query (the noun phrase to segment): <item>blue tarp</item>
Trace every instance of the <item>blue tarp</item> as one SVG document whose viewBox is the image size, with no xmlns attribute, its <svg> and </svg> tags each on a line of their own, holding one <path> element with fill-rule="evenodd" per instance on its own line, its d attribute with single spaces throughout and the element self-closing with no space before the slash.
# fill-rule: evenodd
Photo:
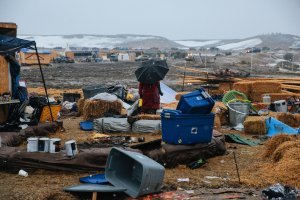
<svg viewBox="0 0 300 200">
<path fill-rule="evenodd" d="M 295 129 L 274 118 L 272 117 L 270 117 L 267 119 L 266 120 L 267 136 L 270 137 L 275 136 L 273 135 L 281 134 L 281 133 L 294 135 L 298 134 L 298 130 Z"/>
<path fill-rule="evenodd" d="M 79 123 L 80 125 L 80 129 L 85 131 L 89 131 L 93 130 L 93 122 L 91 121 L 84 121 Z"/>
</svg>

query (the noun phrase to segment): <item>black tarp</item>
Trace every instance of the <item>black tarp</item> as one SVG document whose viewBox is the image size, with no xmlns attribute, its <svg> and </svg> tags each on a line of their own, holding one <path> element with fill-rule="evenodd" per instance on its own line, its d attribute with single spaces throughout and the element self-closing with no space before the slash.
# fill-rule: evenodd
<svg viewBox="0 0 300 200">
<path fill-rule="evenodd" d="M 20 50 L 22 48 L 30 48 L 35 50 L 37 57 L 41 74 L 41 75 L 43 82 L 46 95 L 49 108 L 52 121 L 53 121 L 53 118 L 51 108 L 49 101 L 48 95 L 44 78 L 41 65 L 40 62 L 38 53 L 35 41 L 31 41 L 13 37 L 6 36 L 4 35 L 0 35 L 0 55 L 6 56 L 7 55 L 11 55 L 16 52 Z M 13 67 L 18 66 L 16 65 L 10 65 Z"/>
<path fill-rule="evenodd" d="M 21 48 L 32 47 L 30 46 L 35 46 L 35 41 L 31 41 L 18 38 L 11 37 L 2 35 L 0 35 L 0 55 L 4 55 L 11 54 L 21 49 Z"/>
</svg>

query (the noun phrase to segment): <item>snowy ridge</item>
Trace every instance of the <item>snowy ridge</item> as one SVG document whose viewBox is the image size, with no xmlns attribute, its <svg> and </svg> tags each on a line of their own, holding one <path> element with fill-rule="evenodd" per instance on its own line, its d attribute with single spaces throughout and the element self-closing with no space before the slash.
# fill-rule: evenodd
<svg viewBox="0 0 300 200">
<path fill-rule="evenodd" d="M 219 49 L 224 50 L 239 50 L 251 47 L 253 47 L 262 43 L 262 40 L 259 38 L 255 38 L 253 39 L 247 40 L 234 43 L 225 44 L 225 45 L 218 46 Z"/>
</svg>

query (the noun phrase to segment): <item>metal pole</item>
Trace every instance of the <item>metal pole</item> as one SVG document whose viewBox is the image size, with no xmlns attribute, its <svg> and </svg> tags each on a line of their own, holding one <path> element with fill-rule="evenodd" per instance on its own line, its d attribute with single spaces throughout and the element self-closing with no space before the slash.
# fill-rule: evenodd
<svg viewBox="0 0 300 200">
<path fill-rule="evenodd" d="M 40 70 L 43 82 L 44 88 L 46 95 L 48 105 L 51 117 L 52 122 L 54 121 L 53 118 L 52 112 L 48 96 L 46 85 L 42 69 L 39 57 L 38 51 L 35 43 L 35 49 L 37 57 Z"/>
<path fill-rule="evenodd" d="M 182 91 L 184 91 L 185 82 L 185 78 L 186 68 L 186 62 L 188 61 L 185 61 L 185 66 L 183 80 Z"/>
<path fill-rule="evenodd" d="M 235 151 L 233 151 L 234 161 L 235 161 L 236 169 L 238 177 L 239 183 L 241 183 L 240 178 L 239 171 L 236 159 Z"/>
<path fill-rule="evenodd" d="M 251 50 L 251 73 L 249 74 L 252 74 L 252 61 L 253 51 L 253 47 Z"/>
</svg>

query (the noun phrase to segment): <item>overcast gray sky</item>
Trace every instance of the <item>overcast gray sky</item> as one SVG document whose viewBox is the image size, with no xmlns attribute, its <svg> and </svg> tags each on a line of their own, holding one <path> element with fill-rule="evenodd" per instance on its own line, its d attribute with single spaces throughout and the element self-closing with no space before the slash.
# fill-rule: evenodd
<svg viewBox="0 0 300 200">
<path fill-rule="evenodd" d="M 0 0 L 0 21 L 5 22 L 15 22 L 18 26 L 18 34 L 66 35 L 69 34 L 101 34 L 105 35 L 116 34 L 137 34 L 162 36 L 171 39 L 240 39 L 260 34 L 276 32 L 292 34 L 300 36 L 300 0 L 104 0 Z"/>
</svg>

